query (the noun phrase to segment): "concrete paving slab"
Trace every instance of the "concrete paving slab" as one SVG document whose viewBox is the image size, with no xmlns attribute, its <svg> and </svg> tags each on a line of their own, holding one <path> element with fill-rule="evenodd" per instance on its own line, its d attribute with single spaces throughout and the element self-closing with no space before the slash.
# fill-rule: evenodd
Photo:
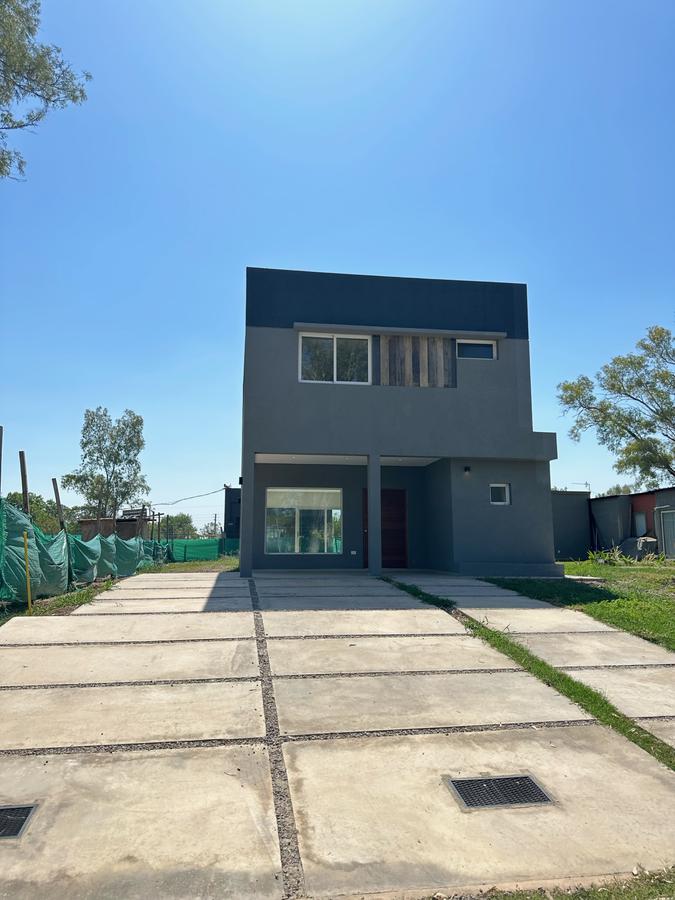
<svg viewBox="0 0 675 900">
<path fill-rule="evenodd" d="M 306 734 L 536 722 L 584 720 L 590 718 L 581 709 L 525 672 L 502 673 L 433 674 L 291 679 L 275 678 L 274 686 L 282 734 Z"/>
<path fill-rule="evenodd" d="M 258 747 L 221 747 L 192 749 L 5 758 L 0 769 L 0 802 L 21 804 L 40 803 L 19 841 L 0 840 L 0 897 L 27 900 L 45 896 L 53 900 L 143 900 L 152 896 L 180 900 L 211 897 L 280 900 L 282 893 L 278 844 L 266 750 Z"/>
<path fill-rule="evenodd" d="M 0 645 L 21 644 L 99 642 L 107 643 L 136 641 L 172 641 L 223 638 L 240 638 L 253 637 L 255 633 L 252 612 L 234 612 L 168 616 L 142 615 L 111 617 L 102 625 L 96 618 L 67 616 L 15 617 L 0 628 Z"/>
<path fill-rule="evenodd" d="M 370 637 L 315 639 L 300 641 L 286 641 L 282 639 L 268 642 L 268 652 L 273 675 L 358 673 L 365 672 L 391 672 L 504 668 L 512 666 L 509 660 L 491 647 L 469 635 L 451 635 L 427 637 Z"/>
<path fill-rule="evenodd" d="M 577 669 L 568 672 L 572 677 L 603 693 L 619 710 L 630 717 L 651 716 L 675 716 L 675 668 Z"/>
<path fill-rule="evenodd" d="M 398 593 L 397 589 L 385 586 L 381 588 L 375 587 L 359 588 L 335 587 L 337 588 L 315 587 L 281 588 L 257 588 L 258 596 L 268 598 L 281 598 L 285 597 L 298 598 L 339 598 L 350 599 L 364 597 L 381 597 L 394 596 Z"/>
<path fill-rule="evenodd" d="M 456 606 L 461 609 L 470 608 L 474 609 L 509 610 L 516 609 L 535 610 L 547 610 L 551 608 L 551 604 L 521 595 L 508 596 L 500 595 L 487 595 L 457 596 L 453 597 Z"/>
<path fill-rule="evenodd" d="M 560 632 L 611 632 L 617 630 L 581 612 L 548 606 L 544 609 L 497 609 L 463 608 L 464 613 L 493 628 L 515 634 L 545 632 L 555 633 Z"/>
<path fill-rule="evenodd" d="M 22 749 L 228 738 L 261 737 L 264 733 L 260 684 L 249 682 L 218 682 L 220 683 L 108 687 L 54 688 L 0 691 L 0 749 Z"/>
<path fill-rule="evenodd" d="M 518 641 L 539 657 L 554 666 L 635 665 L 642 664 L 675 664 L 675 655 L 656 645 L 624 632 L 614 631 L 582 634 L 520 635 Z"/>
<path fill-rule="evenodd" d="M 30 685 L 80 684 L 123 682 L 258 677 L 258 668 L 256 646 L 253 640 L 218 641 L 160 644 L 131 644 L 71 646 L 13 647 L 0 647 L 0 686 Z"/>
<path fill-rule="evenodd" d="M 446 634 L 453 633 L 462 634 L 466 633 L 464 627 L 455 619 L 443 611 L 431 608 L 407 610 L 347 610 L 339 612 L 321 611 L 291 611 L 287 612 L 267 611 L 263 613 L 264 628 L 267 635 L 272 637 L 281 636 L 329 635 L 352 634 Z"/>
<path fill-rule="evenodd" d="M 655 720 L 645 719 L 639 721 L 639 725 L 665 742 L 675 747 L 675 719 L 667 720 Z"/>
<path fill-rule="evenodd" d="M 160 599 L 116 600 L 109 598 L 107 594 L 103 598 L 78 608 L 70 615 L 87 615 L 107 613 L 119 614 L 134 613 L 166 613 L 189 612 L 193 613 L 202 612 L 224 612 L 230 610 L 253 610 L 250 598 L 240 597 L 232 598 L 200 599 L 182 598 Z"/>
<path fill-rule="evenodd" d="M 264 610 L 331 610 L 366 609 L 427 609 L 431 607 L 414 597 L 398 591 L 397 594 L 378 597 L 365 597 L 361 596 L 347 597 L 260 597 L 260 608 Z"/>
<path fill-rule="evenodd" d="M 600 726 L 423 736 L 404 736 L 286 744 L 284 750 L 308 894 L 313 897 L 362 896 L 370 892 L 396 892 L 396 898 L 458 892 L 461 888 L 529 883 L 534 886 L 548 879 L 575 879 L 629 872 L 639 864 L 651 870 L 672 865 L 675 800 L 672 773 L 640 749 Z M 463 812 L 443 781 L 447 777 L 463 777 L 531 773 L 556 800 L 553 805 Z"/>
<path fill-rule="evenodd" d="M 144 589 L 133 589 L 119 588 L 110 590 L 108 595 L 110 599 L 123 600 L 137 599 L 143 600 L 183 598 L 196 599 L 224 599 L 250 596 L 248 589 L 239 587 L 230 589 L 212 588 L 188 588 L 179 586 L 174 588 L 166 587 L 159 589 L 152 588 Z"/>
</svg>

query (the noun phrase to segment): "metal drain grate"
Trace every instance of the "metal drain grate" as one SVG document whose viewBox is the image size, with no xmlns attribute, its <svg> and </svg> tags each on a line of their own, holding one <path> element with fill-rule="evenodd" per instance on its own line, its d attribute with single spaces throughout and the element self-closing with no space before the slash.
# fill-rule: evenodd
<svg viewBox="0 0 675 900">
<path fill-rule="evenodd" d="M 0 838 L 15 838 L 20 836 L 35 808 L 36 807 L 35 806 L 25 806 L 0 807 Z"/>
<path fill-rule="evenodd" d="M 537 783 L 529 776 L 520 775 L 482 778 L 447 779 L 447 783 L 463 807 L 470 809 L 529 805 L 533 804 L 552 803 L 551 799 Z"/>
</svg>

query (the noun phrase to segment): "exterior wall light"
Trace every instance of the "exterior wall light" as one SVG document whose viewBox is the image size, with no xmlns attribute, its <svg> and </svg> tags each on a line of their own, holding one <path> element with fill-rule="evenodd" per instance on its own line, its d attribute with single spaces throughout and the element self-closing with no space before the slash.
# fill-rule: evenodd
<svg viewBox="0 0 675 900">
<path fill-rule="evenodd" d="M 467 475 L 471 473 L 471 466 L 464 466 L 464 474 Z"/>
</svg>

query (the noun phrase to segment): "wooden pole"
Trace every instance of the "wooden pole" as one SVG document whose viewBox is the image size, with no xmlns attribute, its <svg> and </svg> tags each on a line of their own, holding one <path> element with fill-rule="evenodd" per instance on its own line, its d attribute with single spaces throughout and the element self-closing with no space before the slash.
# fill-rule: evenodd
<svg viewBox="0 0 675 900">
<path fill-rule="evenodd" d="M 161 543 L 161 518 L 163 514 L 159 511 L 157 514 L 158 527 L 157 528 L 157 541 Z"/>
<path fill-rule="evenodd" d="M 26 588 L 28 608 L 28 614 L 32 616 L 32 602 L 31 587 L 29 563 L 28 540 L 28 535 L 26 531 L 23 532 L 25 566 Z"/>
<path fill-rule="evenodd" d="M 30 506 L 28 486 L 27 472 L 25 452 L 20 449 L 19 454 L 20 468 L 22 492 L 23 504 L 23 512 L 30 515 Z"/>
<path fill-rule="evenodd" d="M 4 428 L 0 424 L 0 498 L 2 495 L 1 487 L 2 481 L 2 458 L 3 436 Z"/>
<path fill-rule="evenodd" d="M 65 524 L 59 491 L 58 482 L 56 478 L 52 478 L 52 483 L 55 499 L 59 524 L 61 530 L 65 531 Z"/>
<path fill-rule="evenodd" d="M 155 513 L 153 509 L 151 516 L 151 524 L 150 541 L 154 540 L 154 535 L 155 517 Z"/>
</svg>

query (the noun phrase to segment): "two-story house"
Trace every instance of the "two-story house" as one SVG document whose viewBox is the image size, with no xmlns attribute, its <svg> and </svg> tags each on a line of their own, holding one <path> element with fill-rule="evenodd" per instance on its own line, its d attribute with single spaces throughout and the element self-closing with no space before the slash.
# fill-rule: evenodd
<svg viewBox="0 0 675 900">
<path fill-rule="evenodd" d="M 243 421 L 241 536 L 241 573 L 246 576 L 256 569 L 315 569 L 366 568 L 377 574 L 384 568 L 429 568 L 469 574 L 559 575 L 554 559 L 549 462 L 556 457 L 556 435 L 532 431 L 526 285 L 320 273 L 253 268 L 247 269 Z"/>
</svg>

